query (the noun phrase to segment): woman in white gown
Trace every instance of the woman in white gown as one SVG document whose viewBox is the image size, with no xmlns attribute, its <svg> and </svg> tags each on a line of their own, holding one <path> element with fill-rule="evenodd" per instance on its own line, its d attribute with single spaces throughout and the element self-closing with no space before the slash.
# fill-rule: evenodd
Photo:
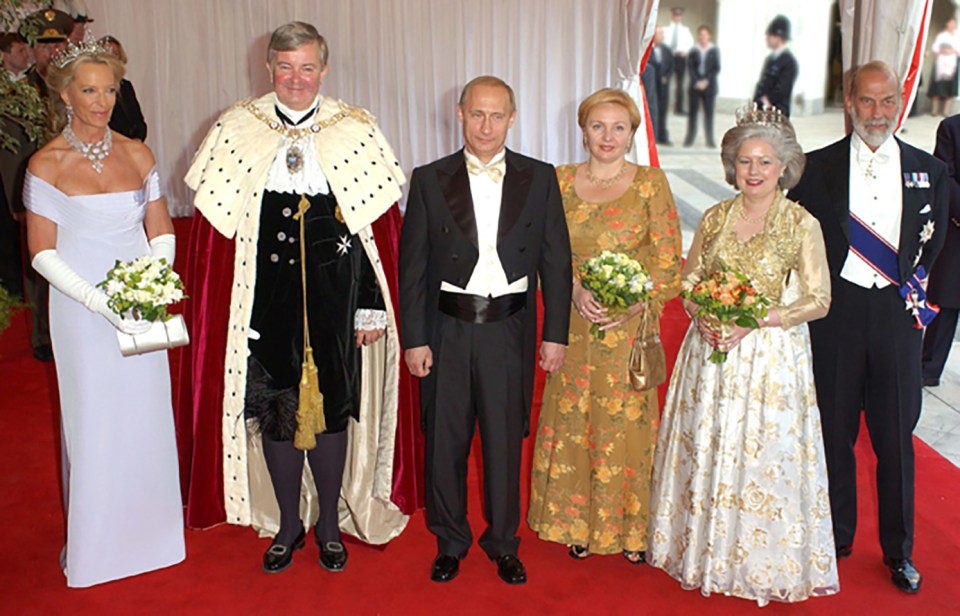
<svg viewBox="0 0 960 616">
<path fill-rule="evenodd" d="M 69 113 L 63 132 L 31 157 L 24 187 L 29 247 L 34 268 L 51 283 L 50 308 L 51 335 L 59 383 L 64 454 L 64 487 L 67 543 L 61 560 L 69 587 L 84 587 L 172 565 L 183 560 L 185 553 L 169 370 L 165 352 L 123 358 L 118 347 L 117 330 L 132 333 L 144 332 L 147 323 L 118 317 L 107 306 L 107 296 L 94 286 L 118 260 L 130 260 L 149 253 L 173 263 L 175 248 L 173 229 L 160 188 L 152 154 L 144 144 L 111 132 L 108 126 L 123 68 L 108 50 L 91 47 L 71 47 L 50 65 L 47 80 Z"/>
<path fill-rule="evenodd" d="M 697 306 L 685 299 L 685 310 L 695 317 L 682 345 L 666 398 L 654 461 L 648 562 L 679 580 L 684 588 L 751 599 L 763 605 L 772 600 L 791 602 L 839 591 L 820 420 L 815 394 L 807 321 L 823 317 L 829 309 L 830 285 L 823 239 L 817 221 L 798 204 L 785 198 L 780 189 L 792 187 L 801 177 L 805 159 L 787 119 L 761 112 L 744 112 L 722 141 L 721 154 L 727 180 L 741 191 L 736 197 L 713 206 L 703 215 L 683 270 L 682 288 L 688 290 L 725 265 L 746 274 L 771 303 L 768 317 L 757 330 L 735 327 L 732 332 L 717 333 L 696 315 Z M 713 364 L 707 359 L 715 345 L 729 353 L 725 363 Z"/>
</svg>

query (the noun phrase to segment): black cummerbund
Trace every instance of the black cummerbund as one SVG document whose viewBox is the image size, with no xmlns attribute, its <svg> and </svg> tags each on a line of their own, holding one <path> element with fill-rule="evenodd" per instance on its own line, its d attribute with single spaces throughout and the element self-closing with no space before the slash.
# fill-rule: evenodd
<svg viewBox="0 0 960 616">
<path fill-rule="evenodd" d="M 456 319 L 479 324 L 499 321 L 507 318 L 521 310 L 526 306 L 526 293 L 515 293 L 494 298 L 465 294 L 441 291 L 439 301 L 439 308 L 441 312 Z"/>
</svg>

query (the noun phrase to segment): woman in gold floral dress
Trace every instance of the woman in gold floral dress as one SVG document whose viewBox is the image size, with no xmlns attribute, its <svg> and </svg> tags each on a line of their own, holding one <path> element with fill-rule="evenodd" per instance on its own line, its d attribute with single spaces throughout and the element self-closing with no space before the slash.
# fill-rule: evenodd
<svg viewBox="0 0 960 616">
<path fill-rule="evenodd" d="M 654 464 L 651 510 L 649 562 L 679 580 L 685 589 L 700 588 L 702 594 L 719 593 L 755 600 L 762 606 L 771 600 L 791 602 L 839 591 L 821 428 L 815 393 L 807 321 L 823 317 L 830 307 L 830 283 L 823 240 L 818 222 L 802 206 L 785 198 L 781 190 L 794 186 L 803 171 L 804 157 L 790 124 L 778 116 L 756 111 L 740 114 L 738 125 L 725 134 L 720 151 L 728 181 L 742 192 L 708 209 L 702 218 L 684 267 L 682 288 L 689 289 L 724 265 L 746 274 L 772 304 L 767 317 L 756 330 L 734 327 L 732 332 L 717 333 L 695 316 L 681 347 L 665 404 Z M 729 355 L 720 365 L 707 360 L 714 345 Z M 698 307 L 685 299 L 685 310 L 694 316 Z"/>
<path fill-rule="evenodd" d="M 575 280 L 569 345 L 563 369 L 549 375 L 539 422 L 533 465 L 528 523 L 543 539 L 570 545 L 570 555 L 576 558 L 622 552 L 631 563 L 643 563 L 646 549 L 650 475 L 659 416 L 657 390 L 632 391 L 628 375 L 628 359 L 641 305 L 634 305 L 626 315 L 610 316 Z M 589 158 L 585 164 L 562 166 L 557 170 L 570 235 L 575 266 L 604 250 L 624 253 L 642 262 L 654 281 L 651 306 L 658 317 L 664 303 L 678 295 L 681 241 L 675 206 L 665 175 L 658 168 L 633 166 L 624 159 L 640 121 L 639 111 L 629 96 L 621 90 L 602 89 L 581 102 L 577 116 Z M 588 331 L 593 323 L 600 323 L 606 334 L 600 341 Z"/>
</svg>

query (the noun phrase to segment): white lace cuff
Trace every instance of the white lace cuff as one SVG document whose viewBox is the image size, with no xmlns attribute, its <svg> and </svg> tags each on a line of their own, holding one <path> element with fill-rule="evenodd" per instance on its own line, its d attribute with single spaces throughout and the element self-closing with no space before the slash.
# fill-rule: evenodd
<svg viewBox="0 0 960 616">
<path fill-rule="evenodd" d="M 385 310 L 371 309 L 365 309 L 361 308 L 356 310 L 355 317 L 355 330 L 373 330 L 386 329 L 387 325 L 387 313 Z"/>
</svg>

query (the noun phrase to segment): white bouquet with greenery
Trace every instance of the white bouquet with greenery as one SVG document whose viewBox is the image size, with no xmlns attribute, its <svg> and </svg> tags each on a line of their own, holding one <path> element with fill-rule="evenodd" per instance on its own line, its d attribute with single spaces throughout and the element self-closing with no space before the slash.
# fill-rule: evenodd
<svg viewBox="0 0 960 616">
<path fill-rule="evenodd" d="M 630 307 L 642 301 L 649 300 L 653 282 L 646 268 L 638 261 L 622 253 L 603 251 L 598 255 L 587 259 L 579 268 L 581 286 L 591 292 L 598 303 L 609 309 L 613 316 L 626 314 Z M 591 332 L 600 339 L 604 338 L 604 333 L 595 322 L 591 328 Z"/>
<path fill-rule="evenodd" d="M 148 321 L 164 321 L 169 320 L 168 307 L 184 299 L 184 286 L 179 276 L 165 260 L 149 256 L 144 256 L 128 262 L 119 261 L 108 271 L 106 279 L 97 285 L 108 295 L 108 306 L 120 316 L 131 316 Z"/>
</svg>

